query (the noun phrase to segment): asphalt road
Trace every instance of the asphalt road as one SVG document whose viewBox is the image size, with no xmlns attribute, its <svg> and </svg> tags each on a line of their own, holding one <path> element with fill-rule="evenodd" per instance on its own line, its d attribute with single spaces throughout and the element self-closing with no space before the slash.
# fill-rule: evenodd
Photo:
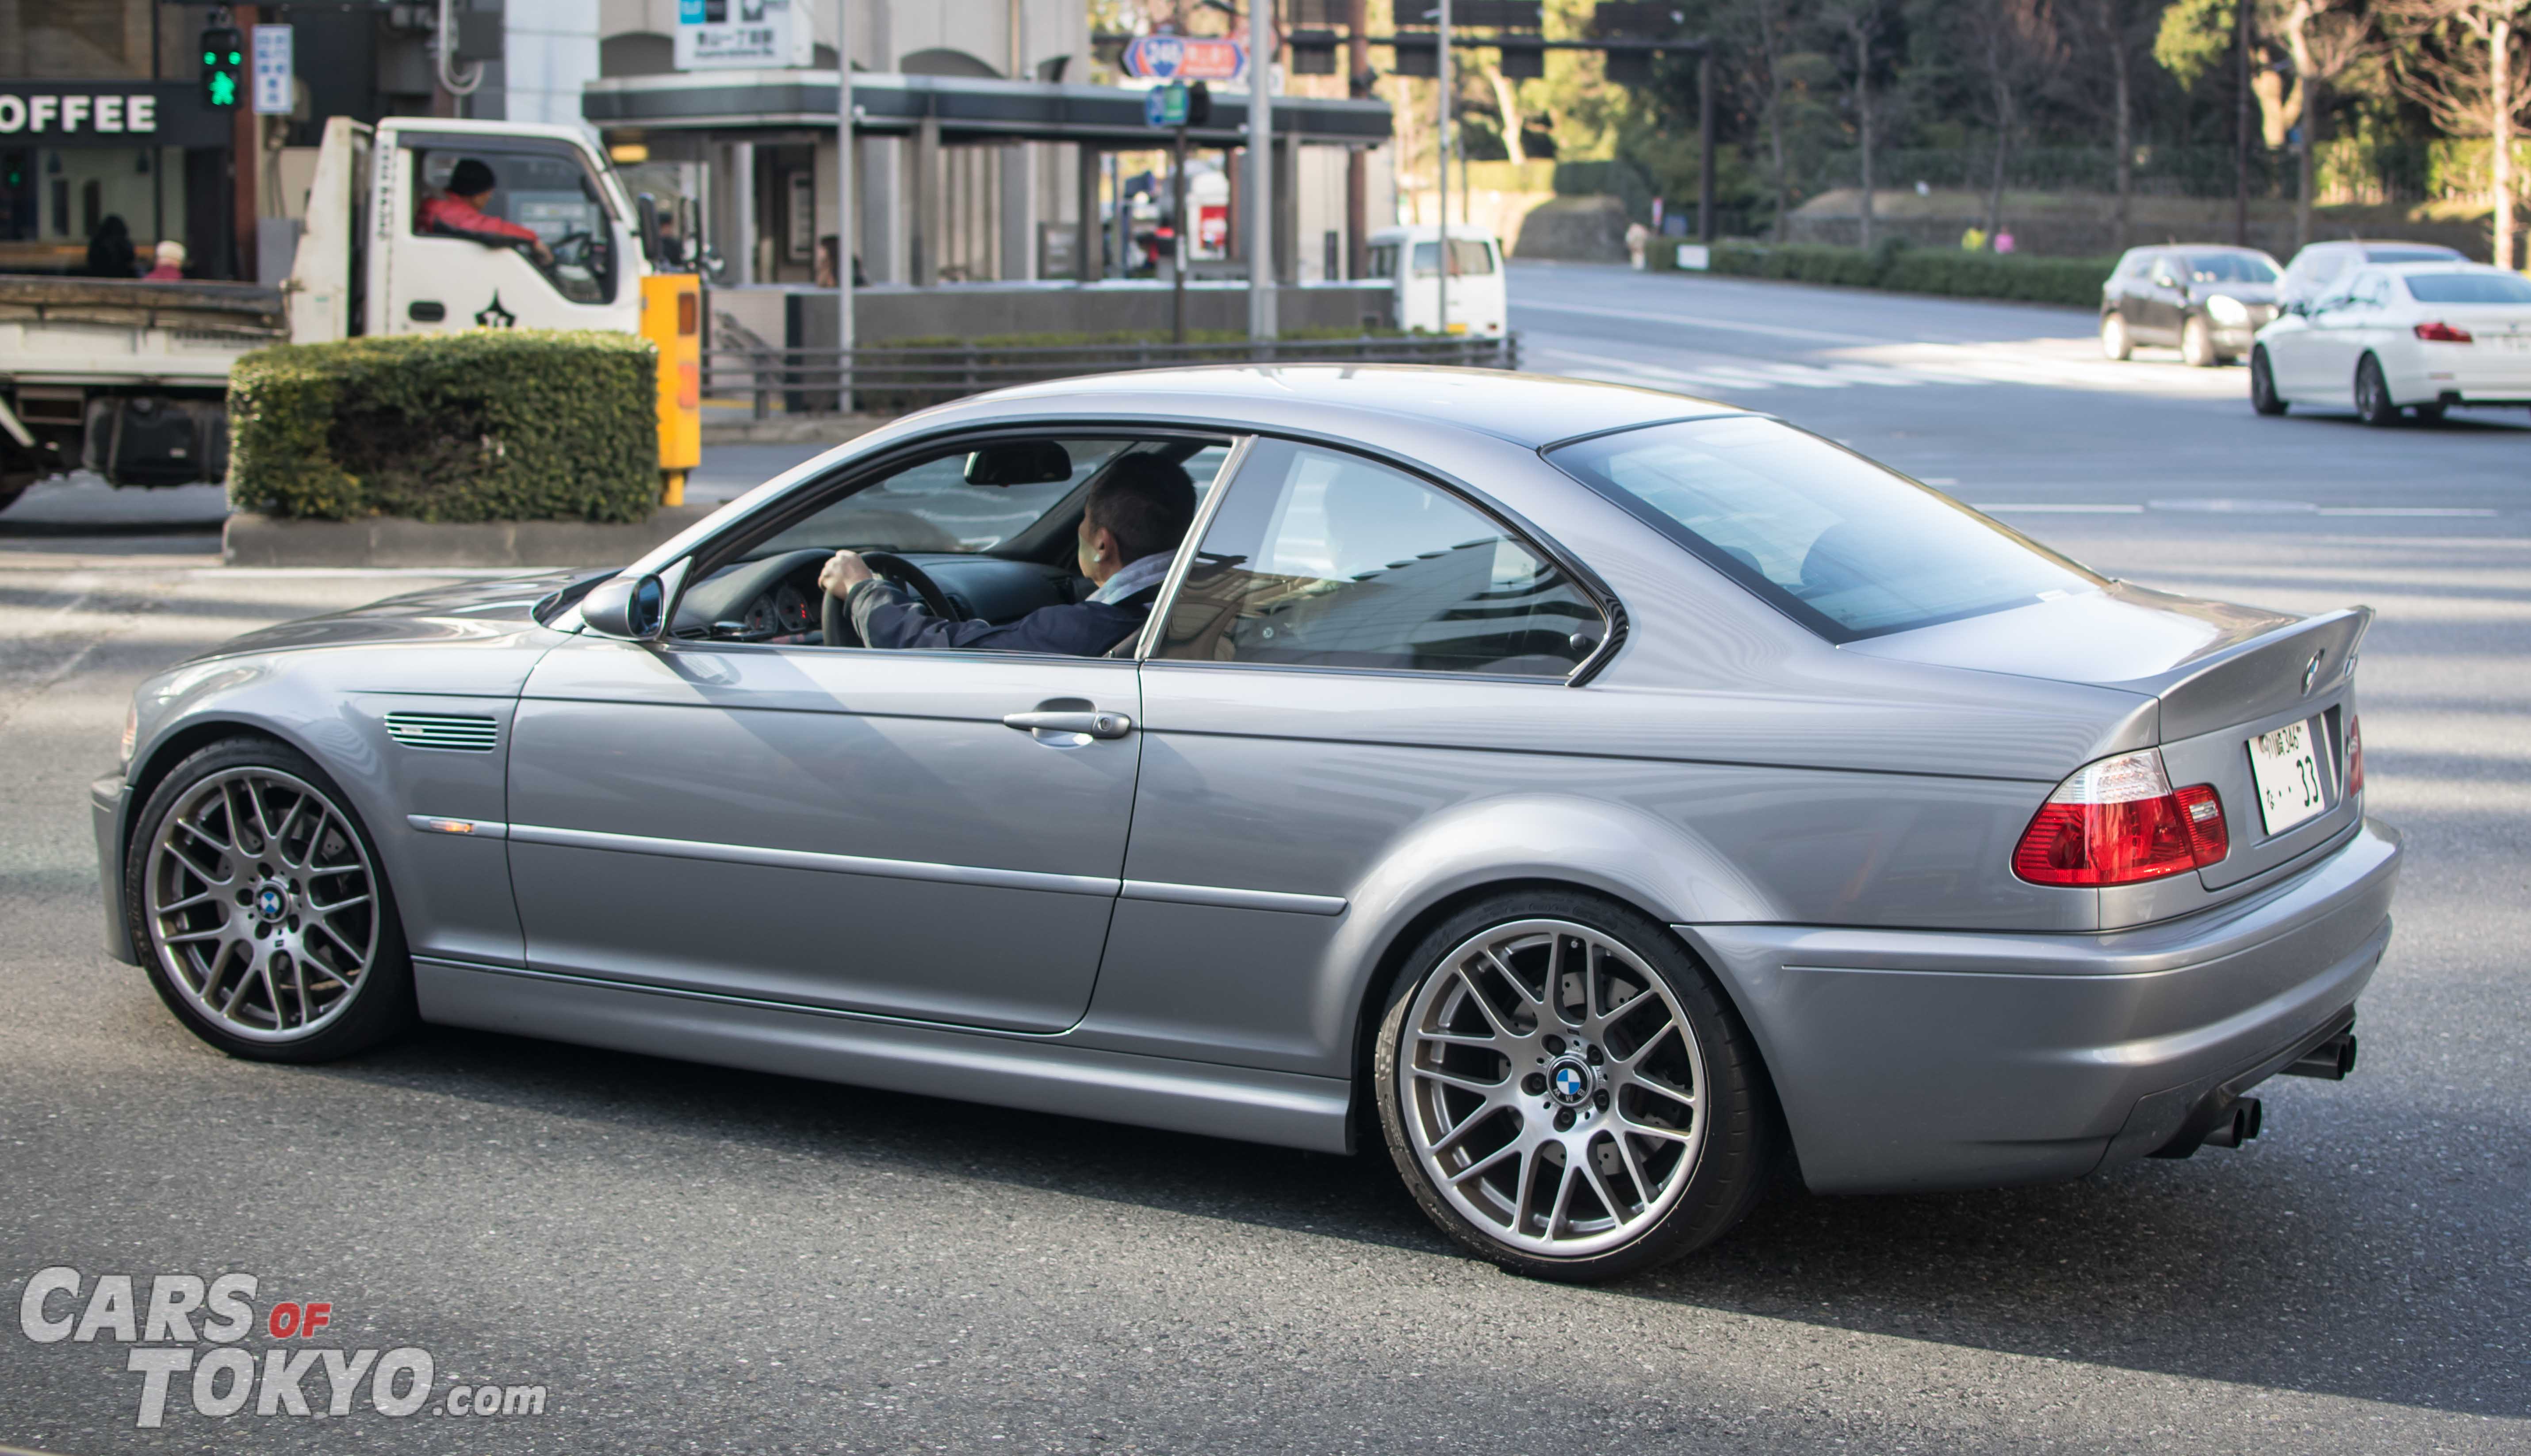
<svg viewBox="0 0 2531 1456">
<path fill-rule="evenodd" d="M 1615 374 L 1772 409 L 1978 501 L 2101 568 L 2150 584 L 2304 610 L 2368 600 L 2382 611 L 2362 668 L 2372 808 L 2410 836 L 2396 937 L 2362 1010 L 2363 1065 L 2347 1083 L 2273 1082 L 2262 1141 L 2061 1187 L 1912 1198 L 1775 1198 L 1722 1246 L 1658 1274 L 1593 1290 L 1521 1282 L 1454 1254 L 1396 1187 L 1382 1157 L 1329 1158 L 463 1033 L 434 1032 L 353 1064 L 294 1070 L 228 1061 L 186 1036 L 134 973 L 101 955 L 83 784 L 108 763 L 130 687 L 156 665 L 245 628 L 414 584 L 368 574 L 239 573 L 53 537 L 0 543 L 0 1312 L 38 1268 L 137 1275 L 255 1273 L 258 1312 L 286 1299 L 333 1305 L 325 1345 L 429 1351 L 437 1382 L 545 1386 L 543 1415 L 385 1417 L 198 1416 L 179 1374 L 162 1428 L 136 1429 L 142 1383 L 114 1335 L 38 1345 L 0 1318 L 0 1440 L 61 1453 L 178 1450 L 642 1451 L 2260 1452 L 2531 1450 L 2531 1019 L 2520 951 L 2531 939 L 2531 413 L 2391 431 L 2247 412 L 2239 372 L 2090 364 L 2083 314 L 1577 268 L 1518 269 L 1513 284 L 1533 366 Z"/>
</svg>

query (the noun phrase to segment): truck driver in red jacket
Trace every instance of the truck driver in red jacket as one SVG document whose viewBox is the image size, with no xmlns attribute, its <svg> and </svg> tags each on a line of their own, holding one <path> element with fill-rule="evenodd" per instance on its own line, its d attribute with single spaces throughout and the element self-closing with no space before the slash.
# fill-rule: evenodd
<svg viewBox="0 0 2531 1456">
<path fill-rule="evenodd" d="M 551 252 L 544 243 L 531 229 L 485 213 L 482 208 L 497 186 L 495 175 L 486 163 L 471 157 L 458 161 L 443 192 L 424 200 L 420 210 L 419 223 L 421 231 L 473 238 L 491 246 L 526 243 L 539 262 L 551 262 Z"/>
</svg>

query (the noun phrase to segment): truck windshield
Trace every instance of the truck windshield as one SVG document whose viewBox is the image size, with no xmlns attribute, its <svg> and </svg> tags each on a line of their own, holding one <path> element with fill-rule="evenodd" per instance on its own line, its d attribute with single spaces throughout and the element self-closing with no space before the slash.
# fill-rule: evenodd
<svg viewBox="0 0 2531 1456">
<path fill-rule="evenodd" d="M 1842 448 L 1773 420 L 1734 416 L 1655 425 L 1583 440 L 1547 453 L 1552 463 L 1831 642 L 1854 641 L 2099 588 L 2104 580 L 1958 503 Z"/>
</svg>

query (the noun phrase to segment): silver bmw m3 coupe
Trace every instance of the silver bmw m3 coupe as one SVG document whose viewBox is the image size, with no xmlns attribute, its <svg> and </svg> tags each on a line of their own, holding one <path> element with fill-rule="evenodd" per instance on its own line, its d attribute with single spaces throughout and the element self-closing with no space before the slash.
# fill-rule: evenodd
<svg viewBox="0 0 2531 1456">
<path fill-rule="evenodd" d="M 1780 1166 L 1823 1193 L 2055 1181 L 2257 1135 L 2259 1081 L 2349 1070 L 2355 1003 L 2386 946 L 2398 836 L 2366 818 L 2354 674 L 2368 608 L 2299 618 L 2109 581 L 1906 478 L 1772 417 L 1653 392 L 1500 372 L 1315 366 L 1152 372 L 1029 386 L 914 415 L 771 481 L 620 572 L 451 586 L 248 635 L 141 687 L 119 769 L 92 791 L 110 941 L 199 1037 L 240 1057 L 339 1058 L 422 1021 L 1330 1151 L 1382 1147 L 1436 1224 L 1486 1259 L 1548 1278 L 1601 1279 L 1681 1255 L 1729 1230 Z M 1088 599 L 1126 624 L 1098 654 L 906 645 L 905 623 L 1015 624 Z M 1192 512 L 1106 587 L 1103 488 L 1124 476 L 1176 482 Z"/>
</svg>

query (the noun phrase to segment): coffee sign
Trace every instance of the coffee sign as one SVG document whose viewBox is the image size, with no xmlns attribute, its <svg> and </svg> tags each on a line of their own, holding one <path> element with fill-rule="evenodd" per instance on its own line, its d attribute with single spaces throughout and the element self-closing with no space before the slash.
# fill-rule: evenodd
<svg viewBox="0 0 2531 1456">
<path fill-rule="evenodd" d="M 0 142 L 27 142 L 58 146 L 131 145 L 135 144 L 218 145 L 228 142 L 228 129 L 220 119 L 205 116 L 184 87 L 143 82 L 120 84 L 112 83 L 72 84 L 0 80 Z"/>
</svg>

